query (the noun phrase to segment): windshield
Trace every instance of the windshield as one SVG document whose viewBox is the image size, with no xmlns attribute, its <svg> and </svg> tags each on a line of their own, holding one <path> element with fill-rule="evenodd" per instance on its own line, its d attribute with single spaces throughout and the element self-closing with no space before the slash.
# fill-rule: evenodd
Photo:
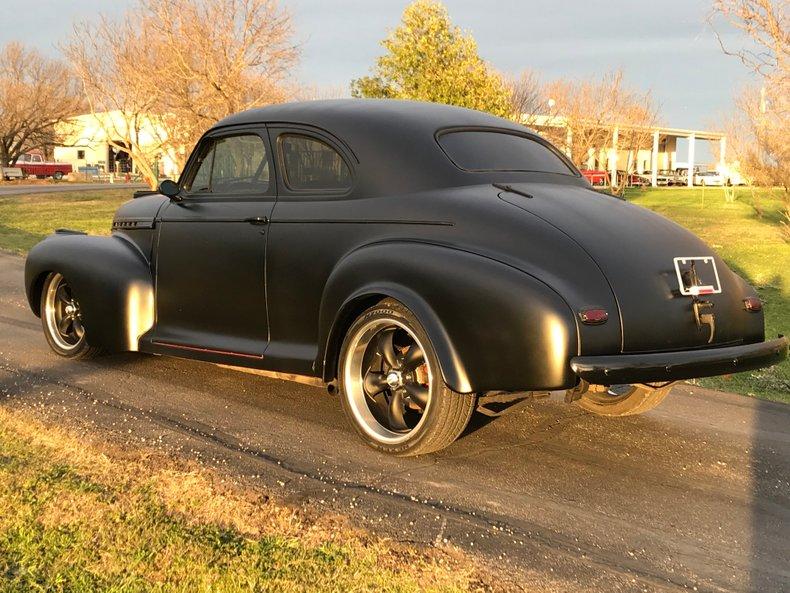
<svg viewBox="0 0 790 593">
<path fill-rule="evenodd" d="M 439 144 L 453 163 L 460 168 L 470 171 L 521 171 L 554 173 L 568 175 L 577 175 L 556 150 L 534 138 L 505 131 L 475 130 L 445 132 L 438 137 Z"/>
</svg>

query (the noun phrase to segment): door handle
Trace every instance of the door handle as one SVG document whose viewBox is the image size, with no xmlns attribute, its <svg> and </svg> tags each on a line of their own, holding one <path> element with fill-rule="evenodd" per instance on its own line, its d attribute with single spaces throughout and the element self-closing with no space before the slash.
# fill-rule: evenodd
<svg viewBox="0 0 790 593">
<path fill-rule="evenodd" d="M 268 225 L 269 221 L 268 217 L 262 216 L 264 217 L 252 217 L 244 219 L 244 221 L 254 225 Z"/>
</svg>

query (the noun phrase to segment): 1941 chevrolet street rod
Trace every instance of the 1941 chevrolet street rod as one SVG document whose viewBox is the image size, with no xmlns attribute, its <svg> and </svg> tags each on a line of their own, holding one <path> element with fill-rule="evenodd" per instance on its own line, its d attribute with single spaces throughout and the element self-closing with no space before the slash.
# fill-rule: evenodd
<svg viewBox="0 0 790 593">
<path fill-rule="evenodd" d="M 787 357 L 787 338 L 765 340 L 762 304 L 754 290 L 693 234 L 655 213 L 594 190 L 560 151 L 525 127 L 480 112 L 419 102 L 350 99 L 277 105 L 229 116 L 208 131 L 194 150 L 178 183 L 165 180 L 158 190 L 120 206 L 109 238 L 62 230 L 35 246 L 26 261 L 26 288 L 30 306 L 42 319 L 46 337 L 54 352 L 72 358 L 123 350 L 186 357 L 227 365 L 313 377 L 336 388 L 349 421 L 366 442 L 379 450 L 402 455 L 421 454 L 448 446 L 464 430 L 481 394 L 565 390 L 567 399 L 598 415 L 617 416 L 640 413 L 657 406 L 676 380 L 744 371 L 774 364 Z"/>
</svg>

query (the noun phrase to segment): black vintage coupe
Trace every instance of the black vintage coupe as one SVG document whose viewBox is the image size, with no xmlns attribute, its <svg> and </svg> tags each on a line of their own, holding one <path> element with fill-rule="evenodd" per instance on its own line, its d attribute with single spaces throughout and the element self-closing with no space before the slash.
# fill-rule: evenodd
<svg viewBox="0 0 790 593">
<path fill-rule="evenodd" d="M 529 129 L 484 113 L 441 105 L 389 100 L 338 100 L 277 105 L 233 115 L 209 129 L 194 150 L 178 183 L 163 182 L 158 193 L 138 197 L 118 209 L 109 238 L 62 230 L 33 248 L 26 263 L 26 293 L 54 352 L 73 359 L 105 350 L 140 351 L 315 378 L 338 392 L 349 421 L 363 439 L 378 450 L 404 455 L 424 453 L 446 447 L 464 430 L 482 394 L 564 390 L 567 400 L 600 415 L 618 416 L 649 411 L 665 397 L 673 381 L 771 366 L 787 356 L 786 338 L 765 341 L 762 304 L 755 292 L 697 237 L 662 216 L 593 189 L 561 152 Z"/>
</svg>

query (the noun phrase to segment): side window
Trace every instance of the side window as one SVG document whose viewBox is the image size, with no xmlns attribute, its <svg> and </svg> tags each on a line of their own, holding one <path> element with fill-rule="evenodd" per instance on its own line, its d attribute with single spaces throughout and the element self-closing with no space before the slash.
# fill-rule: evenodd
<svg viewBox="0 0 790 593">
<path fill-rule="evenodd" d="M 184 188 L 187 192 L 194 193 L 206 193 L 210 191 L 211 175 L 211 169 L 213 164 L 214 150 L 214 140 L 204 141 L 199 148 L 200 152 L 198 158 L 196 173 L 192 177 L 185 185 Z"/>
<path fill-rule="evenodd" d="M 266 193 L 269 187 L 269 168 L 265 145 L 260 136 L 253 134 L 245 134 L 225 137 L 212 140 L 200 147 L 200 152 L 193 177 L 185 185 L 185 189 L 191 193 L 244 194 L 253 193 L 257 194 Z"/>
<path fill-rule="evenodd" d="M 290 189 L 298 191 L 345 191 L 351 187 L 351 175 L 347 165 L 339 153 L 327 144 L 315 138 L 294 134 L 282 134 L 279 138 L 279 143 L 285 175 L 285 183 Z"/>
<path fill-rule="evenodd" d="M 218 139 L 215 145 L 211 188 L 214 193 L 231 193 L 266 192 L 269 185 L 268 161 L 266 157 L 265 146 L 262 139 L 256 135 L 243 135 Z"/>
</svg>

